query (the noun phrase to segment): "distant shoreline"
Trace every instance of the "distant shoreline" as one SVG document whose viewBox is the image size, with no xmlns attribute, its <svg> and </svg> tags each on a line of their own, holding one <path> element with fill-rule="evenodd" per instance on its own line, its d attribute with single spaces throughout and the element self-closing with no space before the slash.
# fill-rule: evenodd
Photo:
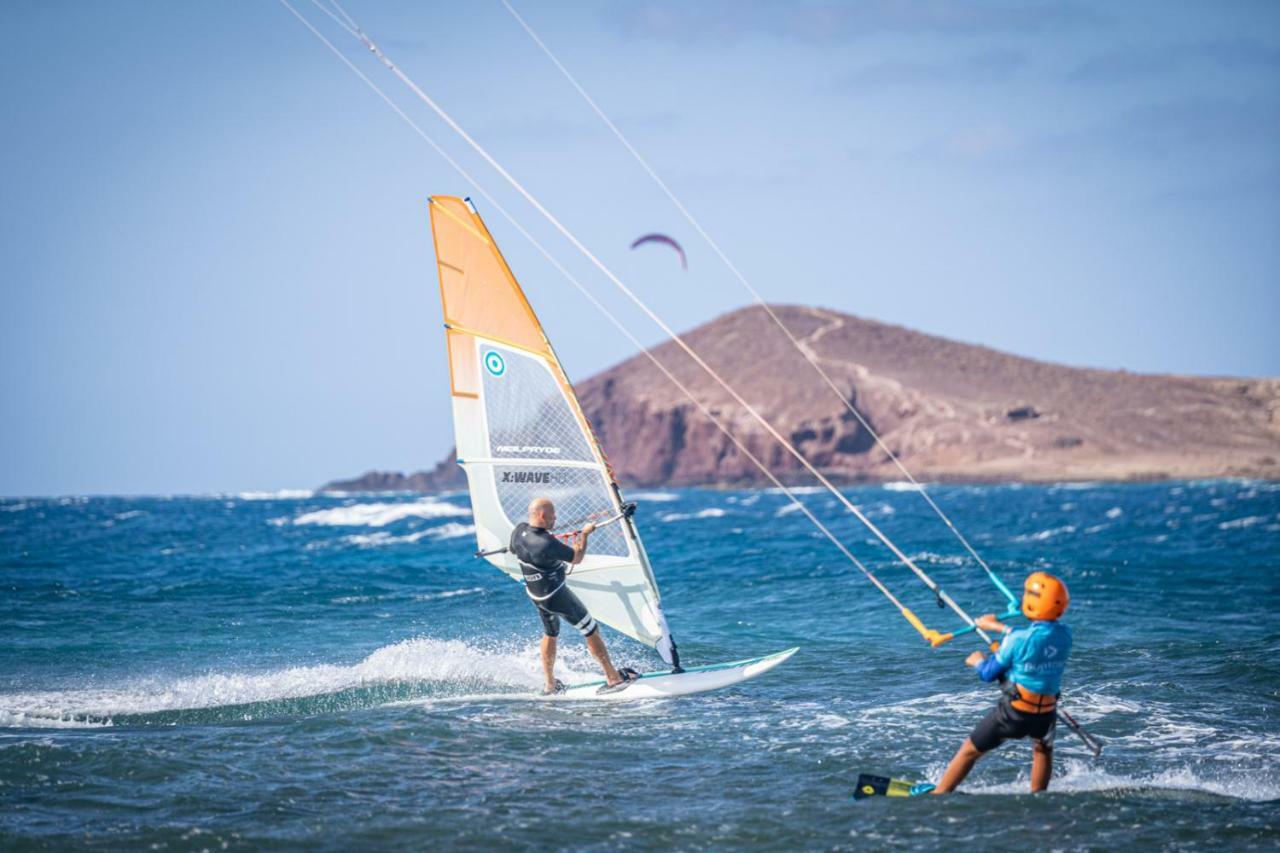
<svg viewBox="0 0 1280 853">
<path fill-rule="evenodd" d="M 334 498 L 372 496 L 404 496 L 462 494 L 466 493 L 465 485 L 428 491 L 405 489 L 336 489 L 326 485 L 316 489 L 244 490 L 236 492 L 114 493 L 40 494 L 0 495 L 0 502 L 112 499 L 128 500 L 139 499 L 181 499 L 271 501 L 304 500 L 327 497 Z M 919 480 L 921 486 L 1042 486 L 1096 484 L 1100 486 L 1139 485 L 1174 482 L 1190 483 L 1237 482 L 1280 483 L 1280 477 L 1236 476 L 1214 477 L 1156 477 L 1128 480 L 1092 478 L 1045 480 Z M 775 486 L 758 484 L 722 484 L 677 485 L 673 484 L 621 484 L 622 491 L 701 490 L 718 492 L 737 491 L 778 491 Z M 837 487 L 882 486 L 901 483 L 905 491 L 915 489 L 907 480 L 886 480 L 847 482 L 835 481 Z M 788 489 L 825 490 L 810 483 L 788 483 Z M 263 496 L 245 497 L 249 493 L 258 493 Z"/>
</svg>

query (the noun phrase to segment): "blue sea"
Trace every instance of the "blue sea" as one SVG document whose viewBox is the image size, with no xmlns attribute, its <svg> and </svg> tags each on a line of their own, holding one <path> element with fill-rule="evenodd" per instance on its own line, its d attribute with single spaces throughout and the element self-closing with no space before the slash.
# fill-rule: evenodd
<svg viewBox="0 0 1280 853">
<path fill-rule="evenodd" d="M 1051 792 L 1028 795 L 1029 744 L 1011 742 L 981 761 L 960 797 L 850 801 L 859 771 L 932 780 L 997 695 L 962 665 L 973 637 L 931 650 L 885 599 L 776 491 L 631 491 L 671 625 L 688 666 L 802 647 L 783 667 L 729 690 L 672 700 L 612 704 L 538 700 L 538 619 L 518 585 L 477 559 L 467 496 L 252 494 L 199 497 L 85 497 L 0 500 L 0 849 L 30 849 L 854 849 L 1157 849 L 1280 848 L 1280 483 L 1209 481 L 1130 485 L 929 486 L 930 492 L 1012 587 L 1031 569 L 1054 571 L 1069 582 L 1075 646 L 1062 701 L 1106 746 L 1098 761 L 1063 727 Z M 1003 599 L 913 490 L 897 485 L 850 488 L 849 497 L 974 614 L 1000 609 Z M 801 495 L 931 627 L 959 627 L 920 583 L 822 492 Z M 609 632 L 614 658 L 642 670 L 660 666 L 652 651 Z M 594 677 L 580 639 L 563 636 L 563 680 Z"/>
</svg>

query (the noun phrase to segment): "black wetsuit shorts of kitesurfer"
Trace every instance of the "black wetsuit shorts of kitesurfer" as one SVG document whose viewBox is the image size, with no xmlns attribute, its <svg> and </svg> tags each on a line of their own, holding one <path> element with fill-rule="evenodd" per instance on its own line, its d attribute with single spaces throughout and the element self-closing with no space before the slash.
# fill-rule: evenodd
<svg viewBox="0 0 1280 853">
<path fill-rule="evenodd" d="M 508 547 L 520 562 L 527 594 L 537 608 L 546 637 L 558 637 L 561 618 L 571 624 L 586 638 L 599 628 L 581 601 L 568 587 L 566 581 L 568 562 L 574 557 L 574 550 L 544 529 L 522 522 L 514 528 Z"/>
<path fill-rule="evenodd" d="M 1007 740 L 1029 737 L 1049 749 L 1053 748 L 1056 729 L 1056 711 L 1038 714 L 1026 713 L 1012 707 L 1010 696 L 1005 695 L 975 727 L 969 737 L 975 748 L 984 753 L 995 748 Z"/>
</svg>

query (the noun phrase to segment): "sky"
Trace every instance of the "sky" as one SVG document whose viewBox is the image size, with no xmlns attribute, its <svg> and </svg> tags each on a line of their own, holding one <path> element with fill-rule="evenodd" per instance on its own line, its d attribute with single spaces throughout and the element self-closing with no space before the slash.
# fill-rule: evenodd
<svg viewBox="0 0 1280 853">
<path fill-rule="evenodd" d="M 1280 372 L 1280 4 L 1272 2 L 730 2 L 512 2 L 769 301 L 817 305 L 1052 362 L 1144 372 L 1278 377 Z M 453 445 L 440 312 L 426 208 L 429 195 L 477 193 L 277 1 L 2 0 L 0 18 L 10 36 L 0 56 L 0 400 L 0 495 L 212 493 L 311 487 L 371 469 L 414 470 L 433 466 Z M 349 1 L 345 6 L 391 58 L 677 330 L 689 329 L 751 299 L 500 4 Z M 307 0 L 293 2 L 649 345 L 664 337 L 370 55 Z M 496 212 L 477 202 L 573 377 L 585 378 L 635 352 Z M 633 238 L 657 230 L 677 237 L 690 255 L 687 274 L 662 250 L 629 251 Z"/>
</svg>

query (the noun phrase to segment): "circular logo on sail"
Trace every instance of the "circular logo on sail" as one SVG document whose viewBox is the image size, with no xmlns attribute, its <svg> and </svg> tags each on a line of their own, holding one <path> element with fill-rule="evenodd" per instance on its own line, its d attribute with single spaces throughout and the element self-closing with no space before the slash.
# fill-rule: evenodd
<svg viewBox="0 0 1280 853">
<path fill-rule="evenodd" d="M 484 363 L 487 370 L 490 374 L 496 377 L 500 377 L 504 374 L 506 367 L 505 361 L 501 355 L 495 351 L 488 351 L 484 357 Z"/>
</svg>

